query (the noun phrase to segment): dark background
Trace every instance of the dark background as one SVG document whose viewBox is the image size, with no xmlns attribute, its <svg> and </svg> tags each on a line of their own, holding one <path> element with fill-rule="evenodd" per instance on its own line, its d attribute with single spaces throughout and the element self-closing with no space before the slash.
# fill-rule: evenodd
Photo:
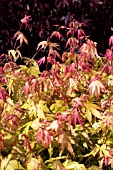
<svg viewBox="0 0 113 170">
<path fill-rule="evenodd" d="M 108 39 L 112 34 L 111 27 L 113 27 L 113 0 L 100 0 L 102 1 L 96 0 L 0 0 L 0 55 L 3 53 L 7 53 L 7 50 L 13 49 L 14 45 L 13 35 L 19 30 L 22 18 L 26 15 L 32 15 L 29 23 L 30 29 L 23 26 L 21 30 L 27 38 L 29 42 L 29 47 L 24 43 L 20 50 L 23 56 L 30 57 L 30 58 L 34 55 L 36 51 L 36 47 L 39 42 L 43 40 L 47 40 L 53 31 L 57 28 L 53 25 L 64 25 L 68 26 L 69 23 L 73 17 L 80 22 L 86 22 L 84 28 L 86 35 L 90 35 L 90 38 L 94 41 L 98 43 L 98 51 L 104 54 L 108 46 Z M 61 29 L 61 33 L 64 34 L 64 33 Z"/>
</svg>

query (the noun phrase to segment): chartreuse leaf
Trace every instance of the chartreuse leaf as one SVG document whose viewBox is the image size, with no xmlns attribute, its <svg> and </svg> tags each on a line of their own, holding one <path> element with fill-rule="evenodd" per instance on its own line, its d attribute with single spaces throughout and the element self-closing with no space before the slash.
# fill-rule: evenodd
<svg viewBox="0 0 113 170">
<path fill-rule="evenodd" d="M 89 122 L 92 122 L 92 114 L 89 108 L 87 108 L 86 115 L 87 118 Z"/>
<path fill-rule="evenodd" d="M 87 157 L 91 156 L 91 155 L 95 157 L 95 155 L 99 152 L 100 148 L 99 144 L 98 146 L 97 144 L 95 148 L 94 146 L 94 149 L 89 153 L 84 155 L 80 155 L 80 157 Z"/>
<path fill-rule="evenodd" d="M 37 110 L 38 116 L 38 118 L 43 119 L 45 119 L 45 116 L 43 110 L 42 111 L 40 107 L 39 106 Z"/>
<path fill-rule="evenodd" d="M 25 170 L 17 160 L 10 160 L 10 158 L 4 158 L 6 159 L 2 159 L 1 164 L 1 170 Z"/>
<path fill-rule="evenodd" d="M 30 158 L 32 159 L 28 162 L 27 166 L 27 170 L 39 169 L 38 168 L 38 164 L 41 162 L 39 160 L 35 158 Z"/>
<path fill-rule="evenodd" d="M 96 166 L 91 166 L 91 167 L 86 170 L 100 170 L 100 168 Z"/>
<path fill-rule="evenodd" d="M 101 147 L 101 150 L 105 156 L 110 157 L 111 157 L 110 153 L 109 152 L 106 148 L 106 145 L 104 143 Z"/>
<path fill-rule="evenodd" d="M 25 127 L 23 132 L 27 135 L 29 134 L 29 129 L 32 123 L 32 121 L 30 121 L 24 125 L 26 126 Z"/>
<path fill-rule="evenodd" d="M 58 111 L 65 111 L 66 110 L 66 106 L 64 105 L 64 101 L 60 100 L 55 100 L 55 104 L 54 102 L 50 107 L 50 110 L 54 113 L 56 113 Z"/>
<path fill-rule="evenodd" d="M 85 102 L 87 103 L 84 103 L 84 105 L 86 109 L 86 116 L 90 123 L 92 121 L 92 117 L 91 114 L 100 119 L 101 119 L 101 115 L 100 111 L 96 110 L 101 108 L 97 105 L 89 102 Z"/>
<path fill-rule="evenodd" d="M 30 107 L 30 103 L 24 103 L 21 107 L 21 108 L 26 109 L 28 109 Z"/>
<path fill-rule="evenodd" d="M 49 148 L 48 150 L 50 158 L 52 157 L 53 152 L 53 148 Z"/>
<path fill-rule="evenodd" d="M 65 168 L 69 170 L 86 170 L 85 166 L 83 164 L 79 164 L 79 163 L 74 161 L 68 162 L 68 161 L 64 163 Z"/>
<path fill-rule="evenodd" d="M 40 100 L 39 103 L 39 108 L 44 112 L 48 113 L 49 111 L 48 107 L 47 106 L 46 101 L 42 100 Z"/>
<path fill-rule="evenodd" d="M 32 122 L 31 127 L 34 129 L 32 130 L 37 130 L 40 125 L 39 118 L 37 118 Z"/>
<path fill-rule="evenodd" d="M 27 170 L 36 170 L 34 169 L 39 170 L 37 169 L 41 170 L 45 170 L 49 169 L 44 166 L 42 158 L 39 156 L 37 159 L 32 157 L 27 164 Z"/>
<path fill-rule="evenodd" d="M 38 77 L 38 73 L 39 75 L 40 73 L 38 66 L 37 67 L 35 66 L 31 66 L 31 67 L 27 69 L 27 73 L 30 75 L 32 75 Z"/>
</svg>

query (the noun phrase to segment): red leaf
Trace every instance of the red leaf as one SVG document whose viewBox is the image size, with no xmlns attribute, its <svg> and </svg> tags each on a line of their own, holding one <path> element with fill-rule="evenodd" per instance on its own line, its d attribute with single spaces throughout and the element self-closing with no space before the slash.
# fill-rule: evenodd
<svg viewBox="0 0 113 170">
<path fill-rule="evenodd" d="M 1 99 L 6 102 L 6 96 L 10 97 L 9 96 L 8 94 L 4 89 L 0 88 L 0 99 Z"/>
<path fill-rule="evenodd" d="M 85 34 L 85 33 L 82 29 L 78 29 L 78 39 L 80 39 L 84 38 Z"/>
</svg>

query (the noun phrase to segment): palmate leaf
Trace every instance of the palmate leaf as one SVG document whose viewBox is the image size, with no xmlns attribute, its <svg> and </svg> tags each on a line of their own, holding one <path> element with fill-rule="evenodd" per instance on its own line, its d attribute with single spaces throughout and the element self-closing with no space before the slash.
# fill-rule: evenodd
<svg viewBox="0 0 113 170">
<path fill-rule="evenodd" d="M 71 144 L 71 140 L 68 135 L 67 133 L 66 135 L 65 131 L 63 134 L 59 136 L 58 144 L 59 143 L 61 143 L 61 153 L 59 154 L 61 154 L 64 152 L 65 146 L 66 148 L 69 152 L 70 154 L 74 155 L 74 153 L 73 148 Z"/>
<path fill-rule="evenodd" d="M 56 170 L 67 170 L 59 160 L 57 160 L 53 162 L 53 168 Z"/>
<path fill-rule="evenodd" d="M 22 32 L 18 31 L 14 34 L 14 38 L 16 38 L 16 42 L 18 40 L 20 41 L 20 45 L 21 47 L 23 42 L 25 42 L 28 46 L 28 40 L 27 39 Z"/>
<path fill-rule="evenodd" d="M 86 116 L 90 123 L 91 123 L 92 119 L 92 115 L 94 115 L 96 118 L 101 119 L 102 118 L 101 113 L 101 112 L 96 109 L 100 109 L 101 108 L 97 105 L 89 102 L 87 102 L 85 103 L 84 104 L 86 111 Z M 84 108 L 83 109 L 84 111 Z"/>
<path fill-rule="evenodd" d="M 98 80 L 95 80 L 91 82 L 89 86 L 89 93 L 93 96 L 99 97 L 101 93 L 101 92 L 105 92 L 105 87 L 102 82 Z"/>
<path fill-rule="evenodd" d="M 18 170 L 16 169 L 21 170 L 25 170 L 17 160 L 10 160 L 10 158 L 4 158 L 6 159 L 2 159 L 1 164 L 1 168 L 0 166 L 1 170 Z M 10 156 L 10 155 L 9 154 L 9 156 Z"/>
<path fill-rule="evenodd" d="M 43 111 L 39 106 L 37 110 L 37 115 L 39 119 L 45 119 L 45 115 Z"/>
<path fill-rule="evenodd" d="M 39 108 L 44 112 L 48 113 L 49 111 L 49 110 L 46 104 L 46 101 L 42 100 L 40 100 L 39 103 Z"/>
<path fill-rule="evenodd" d="M 18 49 L 16 50 L 9 50 L 8 52 L 8 56 L 11 60 L 14 59 L 15 61 L 19 58 L 23 59 L 22 58 L 22 56 L 19 50 Z"/>
<path fill-rule="evenodd" d="M 31 67 L 27 69 L 27 73 L 30 75 L 32 75 L 36 77 L 38 77 L 38 74 L 40 74 L 40 72 L 37 64 L 37 68 L 36 66 L 31 66 Z"/>
<path fill-rule="evenodd" d="M 38 159 L 34 158 L 30 158 L 32 159 L 27 163 L 27 170 L 34 170 L 37 169 L 35 170 L 39 169 L 42 170 L 41 165 L 42 167 L 42 163 L 43 163 L 41 158 L 39 157 Z"/>
<path fill-rule="evenodd" d="M 52 38 L 54 36 L 60 40 L 63 36 L 59 33 L 61 32 L 55 31 L 51 34 L 50 38 Z"/>
<path fill-rule="evenodd" d="M 109 157 L 111 157 L 111 156 L 108 150 L 107 151 L 107 146 L 104 144 L 103 144 L 100 149 L 101 149 L 102 153 L 106 156 Z"/>
<path fill-rule="evenodd" d="M 42 42 L 38 43 L 37 48 L 38 51 L 40 49 L 38 48 L 43 49 L 45 50 L 48 45 L 48 42 L 46 41 L 40 41 Z"/>
</svg>

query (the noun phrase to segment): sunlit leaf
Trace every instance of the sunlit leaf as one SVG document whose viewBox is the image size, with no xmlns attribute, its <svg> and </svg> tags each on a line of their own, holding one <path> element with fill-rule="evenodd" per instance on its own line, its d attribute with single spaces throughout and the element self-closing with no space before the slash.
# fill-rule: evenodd
<svg viewBox="0 0 113 170">
<path fill-rule="evenodd" d="M 79 164 L 78 162 L 71 161 L 73 162 L 69 161 L 71 162 L 66 163 L 65 167 L 70 170 L 79 170 L 77 169 L 82 170 L 86 170 L 85 166 L 83 164 Z"/>
<path fill-rule="evenodd" d="M 38 116 L 38 118 L 43 119 L 45 119 L 45 115 L 43 111 L 40 107 L 39 106 L 37 110 Z"/>
<path fill-rule="evenodd" d="M 44 112 L 48 113 L 49 111 L 48 107 L 47 106 L 46 101 L 40 100 L 39 103 L 39 108 Z"/>
<path fill-rule="evenodd" d="M 101 119 L 102 115 L 101 117 L 101 112 L 96 109 L 100 109 L 101 108 L 97 105 L 87 102 L 88 103 L 84 103 L 84 104 L 86 108 L 86 115 L 89 121 L 91 121 L 91 114 L 92 114 L 96 117 L 100 119 Z"/>
<path fill-rule="evenodd" d="M 32 158 L 31 159 L 27 164 L 27 170 L 33 170 L 34 168 L 34 170 L 39 168 L 39 163 L 40 165 L 41 161 L 40 159 Z"/>
<path fill-rule="evenodd" d="M 16 170 L 16 169 L 20 170 L 24 170 L 24 169 L 21 165 L 17 160 L 11 160 L 7 158 L 6 158 L 2 160 L 1 165 L 1 170 Z"/>
<path fill-rule="evenodd" d="M 45 50 L 48 45 L 48 42 L 46 41 L 41 41 L 37 46 L 37 50 L 39 50 L 39 48 L 44 49 Z"/>
</svg>

